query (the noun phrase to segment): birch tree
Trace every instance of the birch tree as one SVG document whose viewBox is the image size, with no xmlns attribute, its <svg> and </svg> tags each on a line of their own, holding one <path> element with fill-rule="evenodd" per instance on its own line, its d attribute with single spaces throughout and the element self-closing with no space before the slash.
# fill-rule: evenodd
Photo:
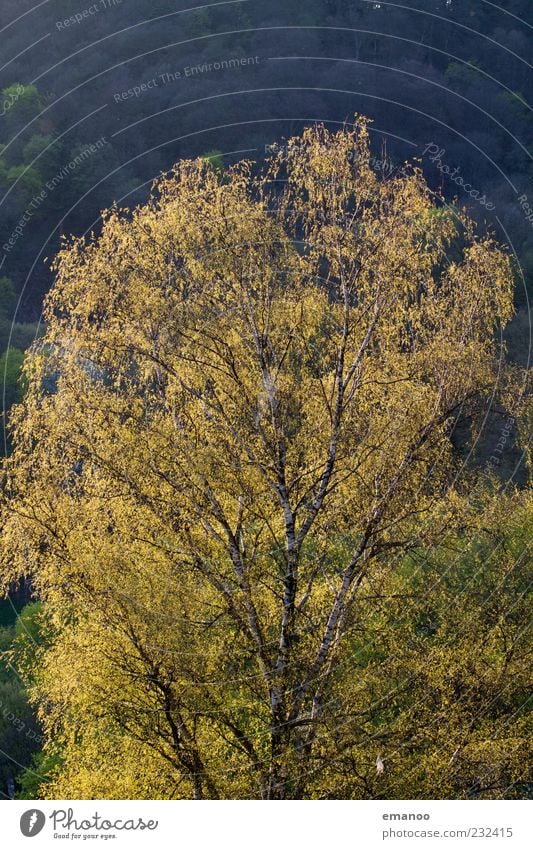
<svg viewBox="0 0 533 849">
<path fill-rule="evenodd" d="M 485 397 L 496 385 L 500 352 L 496 331 L 512 316 L 512 274 L 508 255 L 488 236 L 479 234 L 462 210 L 445 208 L 412 165 L 384 179 L 372 171 L 367 125 L 361 120 L 333 135 L 319 125 L 288 141 L 263 171 L 244 161 L 220 176 L 205 160 L 181 162 L 157 183 L 149 203 L 132 211 L 109 209 L 98 236 L 67 241 L 55 262 L 56 282 L 46 302 L 46 332 L 26 361 L 27 394 L 13 418 L 15 449 L 5 471 L 4 577 L 8 581 L 29 569 L 54 637 L 42 654 L 34 693 L 51 746 L 60 744 L 63 764 L 49 790 L 132 796 L 306 798 L 334 791 L 338 730 L 345 726 L 344 749 L 354 734 L 354 688 L 366 681 L 352 650 L 354 635 L 363 634 L 373 614 L 368 599 L 375 584 L 392 578 L 402 558 L 442 540 L 475 519 L 467 498 L 473 476 L 461 476 L 452 445 L 453 427 L 461 414 L 474 428 Z M 387 774 L 387 755 L 368 741 L 372 771 Z"/>
</svg>

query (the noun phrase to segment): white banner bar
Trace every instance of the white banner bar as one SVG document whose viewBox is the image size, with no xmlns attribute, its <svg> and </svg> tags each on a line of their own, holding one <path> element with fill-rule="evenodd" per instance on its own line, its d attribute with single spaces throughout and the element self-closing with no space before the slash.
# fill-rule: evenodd
<svg viewBox="0 0 533 849">
<path fill-rule="evenodd" d="M 105 847 L 186 847 L 190 849 L 335 849 L 399 849 L 403 847 L 434 849 L 470 847 L 499 847 L 503 849 L 524 849 L 533 845 L 527 823 L 532 819 L 530 803 L 523 801 L 371 801 L 319 801 L 273 802 L 243 801 L 92 801 L 10 801 L 0 805 L 0 849 L 55 847 L 77 845 Z"/>
</svg>

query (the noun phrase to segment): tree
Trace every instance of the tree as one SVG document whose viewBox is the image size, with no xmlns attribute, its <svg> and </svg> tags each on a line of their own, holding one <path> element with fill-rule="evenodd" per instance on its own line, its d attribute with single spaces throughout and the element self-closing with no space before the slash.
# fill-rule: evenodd
<svg viewBox="0 0 533 849">
<path fill-rule="evenodd" d="M 223 173 L 225 166 L 223 155 L 222 151 L 213 149 L 207 152 L 202 156 L 219 174 Z"/>
<path fill-rule="evenodd" d="M 0 376 L 2 391 L 2 398 L 0 418 L 0 454 L 3 456 L 9 449 L 9 440 L 6 430 L 5 423 L 8 412 L 12 405 L 21 400 L 23 389 L 21 378 L 24 355 L 22 351 L 16 348 L 12 347 L 4 351 L 0 356 Z M 2 326 L 2 322 L 0 318 L 0 330 Z"/>
<path fill-rule="evenodd" d="M 40 730 L 36 722 L 35 714 L 28 702 L 24 678 L 20 673 L 22 666 L 29 662 L 29 658 L 40 638 L 35 625 L 36 604 L 29 604 L 21 610 L 14 627 L 0 627 L 0 798 L 8 798 L 15 787 L 15 779 L 19 778 L 21 771 L 30 766 L 32 756 L 40 747 L 42 740 Z M 15 667 L 15 659 L 21 661 L 19 670 Z"/>
<path fill-rule="evenodd" d="M 23 352 L 15 348 L 11 348 L 0 354 L 0 378 L 2 382 L 2 405 L 3 411 L 7 410 L 12 404 L 20 400 L 22 396 L 22 387 L 20 382 L 23 357 Z"/>
<path fill-rule="evenodd" d="M 5 129 L 1 133 L 2 141 L 9 142 L 12 136 L 23 128 L 39 114 L 41 106 L 40 96 L 36 85 L 24 85 L 20 83 L 15 83 L 3 89 L 0 96 L 1 104 L 0 109 L 1 115 L 5 117 Z"/>
<path fill-rule="evenodd" d="M 512 275 L 508 256 L 490 237 L 480 236 L 460 209 L 445 210 L 414 166 L 383 180 L 371 168 L 366 123 L 361 120 L 333 135 L 317 125 L 281 148 L 262 175 L 246 162 L 219 174 L 204 160 L 182 162 L 157 185 L 150 203 L 129 213 L 109 210 L 98 239 L 68 241 L 56 261 L 57 279 L 45 308 L 46 335 L 26 361 L 27 394 L 12 419 L 16 448 L 6 466 L 2 572 L 7 583 L 33 564 L 33 581 L 53 636 L 40 654 L 34 691 L 50 746 L 61 749 L 61 765 L 47 795 L 304 798 L 325 795 L 375 795 L 375 756 L 386 762 L 387 729 L 372 729 L 376 679 L 387 686 L 364 635 L 380 632 L 375 586 L 392 584 L 404 559 L 480 522 L 467 497 L 475 475 L 459 477 L 450 437 L 460 412 L 474 431 L 487 393 L 498 385 L 499 350 L 494 331 L 512 315 Z M 419 752 L 408 714 L 401 719 L 403 745 Z M 421 766 L 417 776 L 422 793 L 430 780 Z"/>
</svg>

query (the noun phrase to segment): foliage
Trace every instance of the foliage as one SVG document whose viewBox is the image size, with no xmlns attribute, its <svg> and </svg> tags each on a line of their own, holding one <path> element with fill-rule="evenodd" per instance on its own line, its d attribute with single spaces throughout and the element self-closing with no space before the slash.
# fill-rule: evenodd
<svg viewBox="0 0 533 849">
<path fill-rule="evenodd" d="M 6 244 L 29 207 L 32 216 L 16 246 L 0 259 L 20 294 L 24 289 L 23 321 L 35 321 L 52 278 L 44 259 L 56 252 L 61 232 L 83 232 L 98 225 L 100 211 L 118 198 L 132 204 L 144 199 L 145 185 L 179 158 L 199 155 L 209 144 L 221 149 L 229 162 L 233 151 L 256 149 L 260 156 L 268 143 L 301 130 L 307 115 L 336 123 L 355 109 L 369 109 L 387 146 L 383 156 L 399 163 L 414 150 L 400 140 L 438 144 L 452 173 L 458 168 L 465 183 L 495 204 L 502 231 L 511 235 L 530 288 L 531 267 L 523 260 L 533 244 L 530 222 L 520 211 L 516 198 L 527 192 L 532 159 L 524 149 L 532 133 L 524 99 L 529 89 L 529 0 L 508 0 L 505 10 L 491 3 L 461 3 L 456 0 L 426 0 L 421 10 L 408 4 L 355 3 L 344 0 L 271 0 L 267 3 L 224 3 L 203 10 L 167 0 L 151 1 L 149 16 L 141 0 L 106 4 L 105 14 L 94 14 L 83 24 L 61 28 L 61 21 L 81 10 L 71 0 L 46 0 L 28 18 L 29 0 L 2 0 L 0 22 L 9 43 L 9 60 L 2 72 L 0 112 L 0 184 L 3 196 L 0 224 L 0 245 Z M 237 72 L 201 73 L 184 78 L 185 68 L 200 67 L 225 58 L 255 56 L 260 61 Z M 80 168 L 69 168 L 73 155 L 104 136 L 107 145 Z M 54 62 L 44 39 L 28 51 L 26 21 L 43 33 L 54 32 Z M 116 102 L 114 96 L 154 79 L 159 83 L 143 96 Z M 513 325 L 512 353 L 526 363 L 528 340 Z M 424 156 L 423 168 L 434 185 L 443 186 L 443 174 Z M 482 221 L 487 211 L 459 186 L 459 194 Z M 25 188 L 6 179 L 19 176 L 38 154 Z M 455 197 L 458 183 L 444 177 L 444 194 Z M 182 73 L 176 84 L 161 84 L 161 73 Z M 64 177 L 48 192 L 47 183 L 63 173 Z M 261 121 L 253 114 L 256 103 L 261 102 Z M 41 190 L 48 196 L 30 206 Z M 282 62 L 267 61 L 281 51 Z M 318 57 L 304 64 L 297 56 Z"/>
<path fill-rule="evenodd" d="M 7 408 L 14 403 L 21 400 L 22 394 L 20 383 L 20 376 L 23 359 L 24 357 L 23 352 L 15 348 L 11 348 L 3 353 L 0 357 L 0 373 L 3 389 L 4 404 Z"/>
<path fill-rule="evenodd" d="M 14 316 L 17 299 L 12 281 L 6 277 L 0 277 L 0 352 L 0 379 L 2 387 L 2 415 L 0 421 L 0 453 L 3 454 L 7 441 L 5 430 L 5 422 L 6 416 L 11 406 L 22 399 L 23 386 L 21 382 L 21 371 L 24 354 L 23 350 L 29 347 L 38 332 L 38 327 L 34 324 L 23 324 L 14 320 Z"/>
<path fill-rule="evenodd" d="M 32 695 L 48 738 L 46 752 L 59 758 L 41 792 L 48 797 L 260 798 L 502 796 L 520 792 L 524 780 L 523 531 L 527 506 L 515 495 L 516 533 L 497 526 L 489 491 L 481 488 L 470 506 L 476 474 L 459 475 L 450 437 L 460 411 L 476 430 L 487 392 L 505 386 L 502 402 L 517 412 L 494 332 L 512 316 L 512 273 L 508 255 L 489 237 L 479 236 L 464 211 L 436 215 L 441 203 L 415 167 L 381 180 L 371 168 L 367 124 L 361 120 L 333 135 L 319 125 L 290 140 L 259 176 L 247 162 L 219 174 L 205 160 L 183 161 L 158 183 L 150 203 L 129 213 L 107 212 L 100 238 L 68 241 L 56 261 L 57 280 L 45 307 L 47 334 L 26 359 L 27 392 L 13 419 L 16 448 L 5 468 L 2 558 L 6 585 L 29 570 L 43 607 L 47 639 L 34 658 Z M 506 540 L 503 555 L 491 560 L 495 540 Z M 448 552 L 457 548 L 459 565 L 451 567 Z M 386 771 L 375 772 L 378 755 Z"/>
<path fill-rule="evenodd" d="M 22 128 L 38 114 L 41 106 L 39 93 L 36 85 L 25 85 L 18 82 L 10 85 L 2 90 L 0 97 L 2 104 L 2 117 L 4 117 L 8 131 L 13 134 L 17 132 Z"/>
<path fill-rule="evenodd" d="M 22 771 L 18 777 L 18 781 L 19 789 L 16 795 L 16 799 L 27 799 L 32 800 L 41 797 L 43 792 L 42 785 L 61 763 L 61 756 L 59 752 L 51 752 L 38 751 L 34 753 L 31 763 Z"/>
<path fill-rule="evenodd" d="M 22 657 L 19 646 L 24 645 L 24 657 L 29 662 L 30 655 L 35 663 L 35 646 L 39 638 L 34 622 L 40 605 L 32 604 L 23 608 L 14 627 L 0 627 L 0 797 L 7 798 L 10 788 L 16 787 L 20 772 L 31 766 L 33 756 L 42 745 L 42 733 L 36 718 L 35 711 L 29 704 L 27 690 L 28 680 L 24 678 L 23 664 L 18 662 Z"/>
<path fill-rule="evenodd" d="M 217 173 L 221 173 L 225 170 L 225 165 L 223 156 L 223 152 L 219 150 L 210 150 L 204 154 L 203 158 L 212 166 Z"/>
</svg>

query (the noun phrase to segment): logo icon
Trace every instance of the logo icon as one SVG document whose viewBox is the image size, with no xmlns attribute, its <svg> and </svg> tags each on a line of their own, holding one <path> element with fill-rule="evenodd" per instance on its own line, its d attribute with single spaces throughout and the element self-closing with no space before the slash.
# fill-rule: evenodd
<svg viewBox="0 0 533 849">
<path fill-rule="evenodd" d="M 33 837 L 40 833 L 44 826 L 46 821 L 45 813 L 37 809 L 32 809 L 23 813 L 20 819 L 20 828 L 23 835 L 27 837 Z"/>
</svg>

